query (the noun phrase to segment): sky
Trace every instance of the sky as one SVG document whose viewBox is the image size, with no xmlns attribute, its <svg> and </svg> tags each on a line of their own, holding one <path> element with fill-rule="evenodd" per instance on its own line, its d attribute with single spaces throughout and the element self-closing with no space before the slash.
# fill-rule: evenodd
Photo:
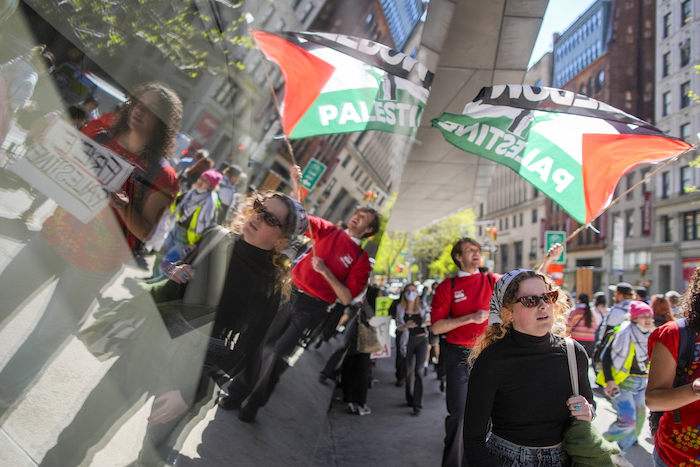
<svg viewBox="0 0 700 467">
<path fill-rule="evenodd" d="M 557 32 L 561 33 L 566 30 L 569 26 L 595 2 L 595 0 L 583 0 L 579 1 L 565 0 L 550 0 L 544 16 L 541 28 L 539 33 L 528 65 L 528 69 L 533 65 L 547 52 L 552 50 L 552 39 L 553 33 Z"/>
</svg>

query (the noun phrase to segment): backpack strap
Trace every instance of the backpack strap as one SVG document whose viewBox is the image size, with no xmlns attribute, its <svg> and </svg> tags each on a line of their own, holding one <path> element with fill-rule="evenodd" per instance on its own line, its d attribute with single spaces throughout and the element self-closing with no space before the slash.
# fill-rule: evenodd
<svg viewBox="0 0 700 467">
<path fill-rule="evenodd" d="M 679 387 L 686 369 L 693 361 L 695 342 L 697 338 L 696 334 L 693 330 L 689 328 L 686 317 L 677 321 L 677 323 L 679 330 L 679 351 L 676 371 L 676 375 L 674 380 L 673 387 Z M 679 410 L 677 409 L 673 411 L 674 424 L 680 424 L 681 422 Z"/>
</svg>

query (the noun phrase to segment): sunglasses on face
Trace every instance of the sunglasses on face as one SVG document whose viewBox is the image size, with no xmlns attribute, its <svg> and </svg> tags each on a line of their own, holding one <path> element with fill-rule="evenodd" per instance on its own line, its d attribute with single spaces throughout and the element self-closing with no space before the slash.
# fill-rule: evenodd
<svg viewBox="0 0 700 467">
<path fill-rule="evenodd" d="M 552 304 L 556 302 L 558 298 L 558 291 L 555 290 L 541 295 L 530 295 L 518 298 L 516 301 L 520 302 L 524 306 L 528 308 L 533 308 L 538 306 L 541 300 L 546 304 Z"/>
<path fill-rule="evenodd" d="M 259 214 L 263 214 L 263 219 L 266 224 L 271 227 L 278 227 L 282 228 L 282 222 L 273 214 L 267 211 L 263 203 L 259 200 L 255 200 L 253 206 L 254 211 Z"/>
</svg>

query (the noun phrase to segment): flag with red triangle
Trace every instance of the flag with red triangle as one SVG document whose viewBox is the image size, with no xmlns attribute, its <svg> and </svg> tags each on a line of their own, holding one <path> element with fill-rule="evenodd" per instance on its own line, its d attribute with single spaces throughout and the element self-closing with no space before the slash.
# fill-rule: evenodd
<svg viewBox="0 0 700 467">
<path fill-rule="evenodd" d="M 639 164 L 663 161 L 690 148 L 689 144 L 662 132 L 651 124 L 604 103 L 576 93 L 559 89 L 521 85 L 498 85 L 483 88 L 474 101 L 466 105 L 461 115 L 446 113 L 432 121 L 433 126 L 439 128 L 448 142 L 463 150 L 508 166 L 558 204 L 575 220 L 584 224 L 596 218 L 610 203 L 619 179 Z"/>
<path fill-rule="evenodd" d="M 271 33 L 260 31 L 251 31 L 257 44 L 268 58 L 279 65 L 285 82 L 285 95 L 281 110 L 284 131 L 291 140 L 320 135 L 372 130 L 378 130 L 413 136 L 418 128 L 422 112 L 428 97 L 433 75 L 424 65 L 409 56 L 372 41 L 349 36 L 325 33 L 301 33 L 293 32 Z"/>
</svg>

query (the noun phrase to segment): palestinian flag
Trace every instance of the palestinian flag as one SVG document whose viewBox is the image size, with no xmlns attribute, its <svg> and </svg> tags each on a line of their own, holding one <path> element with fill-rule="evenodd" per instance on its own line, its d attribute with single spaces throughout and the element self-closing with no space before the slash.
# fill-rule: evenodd
<svg viewBox="0 0 700 467">
<path fill-rule="evenodd" d="M 618 180 L 638 164 L 662 161 L 689 149 L 690 145 L 661 131 L 652 125 L 606 104 L 572 92 L 558 89 L 520 85 L 499 85 L 483 88 L 475 100 L 467 105 L 461 115 L 445 114 L 431 122 L 433 126 L 439 128 L 447 141 L 463 150 L 508 166 L 558 204 L 577 222 L 584 224 L 596 218 L 610 204 Z"/>
<path fill-rule="evenodd" d="M 426 67 L 411 57 L 369 40 L 336 34 L 283 32 L 276 34 L 252 30 L 255 40 L 267 57 L 279 65 L 285 81 L 286 91 L 281 111 L 284 131 L 291 140 L 320 135 L 375 130 L 397 133 L 412 136 L 418 128 L 422 112 L 428 97 L 433 75 Z"/>
</svg>

